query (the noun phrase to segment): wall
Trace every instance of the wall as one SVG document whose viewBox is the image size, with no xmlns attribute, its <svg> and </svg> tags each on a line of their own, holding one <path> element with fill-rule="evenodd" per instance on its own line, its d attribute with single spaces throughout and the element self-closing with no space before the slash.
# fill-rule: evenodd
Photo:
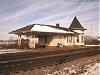
<svg viewBox="0 0 100 75">
<path fill-rule="evenodd" d="M 81 34 L 77 36 L 80 36 L 79 37 L 79 42 L 76 43 L 76 45 L 84 45 L 84 36 L 85 35 Z M 82 38 L 83 36 L 83 40 Z M 77 38 L 78 38 L 78 37 L 77 37 Z"/>
<path fill-rule="evenodd" d="M 72 46 L 77 44 L 76 41 L 77 40 L 75 35 L 67 35 L 69 34 L 65 35 L 61 35 L 57 34 L 59 35 L 53 35 L 51 39 L 50 38 L 51 41 L 49 45 L 50 46 L 57 46 L 57 43 L 60 43 L 66 46 Z"/>
<path fill-rule="evenodd" d="M 73 30 L 73 31 L 78 33 L 78 35 L 76 38 L 76 45 L 84 45 L 84 30 Z M 78 37 L 79 37 L 79 42 L 77 42 Z M 82 39 L 82 37 L 83 37 L 83 38 Z"/>
<path fill-rule="evenodd" d="M 40 37 L 36 38 L 35 36 L 35 45 L 37 43 L 46 45 L 47 46 L 57 46 L 57 43 L 60 43 L 66 46 L 80 45 L 84 45 L 84 33 L 83 35 L 84 31 L 80 30 L 73 30 L 75 31 L 80 34 L 76 36 L 77 35 L 73 35 L 65 34 L 67 35 L 59 34 L 46 35 L 47 37 L 47 42 L 45 42 L 45 35 L 43 35 L 39 38 Z M 32 36 L 30 36 L 30 40 L 29 45 L 31 48 L 34 48 L 34 37 Z M 77 38 L 79 37 L 79 42 L 77 42 Z M 82 39 L 82 35 L 83 37 L 83 42 Z"/>
<path fill-rule="evenodd" d="M 84 33 L 84 30 L 73 30 L 73 31 L 81 34 L 82 33 Z"/>
<path fill-rule="evenodd" d="M 74 35 L 67 35 L 66 38 L 66 46 L 72 46 L 76 44 L 76 36 Z"/>
<path fill-rule="evenodd" d="M 32 35 L 29 37 L 29 47 L 31 48 L 35 48 L 35 44 L 39 43 L 38 42 L 38 38 Z"/>
<path fill-rule="evenodd" d="M 63 35 L 57 34 L 59 35 L 56 34 L 51 36 L 53 37 L 51 39 L 50 37 L 50 42 L 49 46 L 57 46 L 57 43 L 65 44 L 65 39 L 67 38 Z"/>
</svg>

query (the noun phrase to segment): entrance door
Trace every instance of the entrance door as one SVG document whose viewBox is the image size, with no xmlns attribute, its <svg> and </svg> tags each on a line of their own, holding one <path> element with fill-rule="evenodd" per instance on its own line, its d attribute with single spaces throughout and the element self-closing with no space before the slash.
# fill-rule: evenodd
<svg viewBox="0 0 100 75">
<path fill-rule="evenodd" d="M 39 44 L 42 45 L 46 45 L 47 43 L 47 35 L 39 35 Z"/>
</svg>

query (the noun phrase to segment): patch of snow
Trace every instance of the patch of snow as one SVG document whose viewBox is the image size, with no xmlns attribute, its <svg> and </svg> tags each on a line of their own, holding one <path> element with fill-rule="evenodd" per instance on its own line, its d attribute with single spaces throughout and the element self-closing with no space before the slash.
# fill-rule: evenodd
<svg viewBox="0 0 100 75">
<path fill-rule="evenodd" d="M 2 49 L 1 51 L 0 49 L 0 54 L 11 53 L 23 52 L 27 51 L 25 50 L 13 49 Z"/>
<path fill-rule="evenodd" d="M 100 68 L 99 70 L 100 64 L 100 63 L 95 63 L 93 64 L 89 64 L 82 67 L 83 66 L 76 65 L 78 66 L 73 65 L 70 67 L 66 67 L 60 70 L 56 70 L 51 73 L 48 72 L 46 75 L 70 75 L 74 74 L 83 75 L 99 75 L 100 73 Z M 84 70 L 85 70 L 85 71 L 84 72 Z"/>
<path fill-rule="evenodd" d="M 100 45 L 84 45 L 87 46 L 91 46 L 89 47 L 94 46 L 100 46 Z"/>
<path fill-rule="evenodd" d="M 72 34 L 74 33 L 70 31 L 66 31 L 61 29 L 53 28 L 48 26 L 42 25 L 34 25 L 34 27 L 30 30 L 32 31 L 45 32 L 58 33 L 68 33 Z"/>
<path fill-rule="evenodd" d="M 78 75 L 99 75 L 100 74 L 100 70 L 99 66 L 100 68 L 100 63 L 96 63 L 92 66 L 88 65 L 90 67 L 86 70 L 88 71 L 86 72 Z"/>
</svg>

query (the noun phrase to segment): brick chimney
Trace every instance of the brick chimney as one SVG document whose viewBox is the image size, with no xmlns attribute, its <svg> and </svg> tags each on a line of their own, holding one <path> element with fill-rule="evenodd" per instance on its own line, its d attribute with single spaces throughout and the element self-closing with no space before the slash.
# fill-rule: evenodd
<svg viewBox="0 0 100 75">
<path fill-rule="evenodd" d="M 56 26 L 58 29 L 60 27 L 59 23 L 57 23 Z"/>
</svg>

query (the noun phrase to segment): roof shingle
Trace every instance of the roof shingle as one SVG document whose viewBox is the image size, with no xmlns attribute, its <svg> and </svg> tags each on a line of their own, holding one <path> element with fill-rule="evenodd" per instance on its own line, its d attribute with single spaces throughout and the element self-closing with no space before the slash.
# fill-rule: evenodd
<svg viewBox="0 0 100 75">
<path fill-rule="evenodd" d="M 84 30 L 86 29 L 83 27 L 82 26 L 76 17 L 77 16 L 75 16 L 69 28 L 69 30 L 77 29 Z"/>
</svg>

